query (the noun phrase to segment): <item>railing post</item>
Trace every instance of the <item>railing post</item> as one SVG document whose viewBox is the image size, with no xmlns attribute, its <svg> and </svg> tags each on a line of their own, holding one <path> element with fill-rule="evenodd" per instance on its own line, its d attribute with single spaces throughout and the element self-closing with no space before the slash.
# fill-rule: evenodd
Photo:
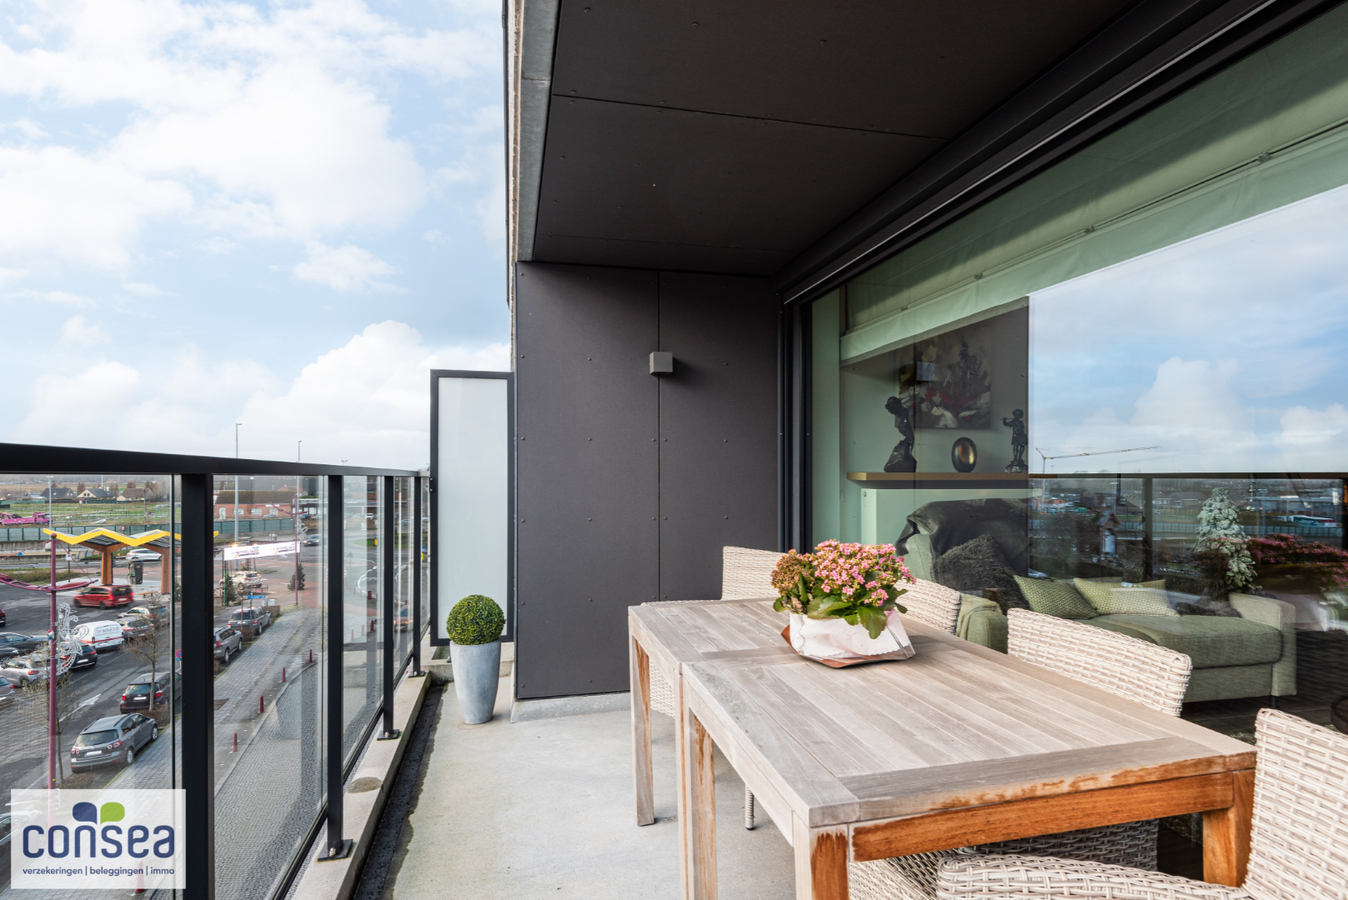
<svg viewBox="0 0 1348 900">
<path fill-rule="evenodd" d="M 382 589 L 382 633 L 383 731 L 378 740 L 396 739 L 401 732 L 393 727 L 394 628 L 395 580 L 397 523 L 396 519 L 395 480 L 394 476 L 384 476 L 382 480 L 382 528 L 380 533 Z"/>
<path fill-rule="evenodd" d="M 198 900 L 213 900 L 215 885 L 214 797 L 215 791 L 213 728 L 214 697 L 213 598 L 213 535 L 211 479 L 209 474 L 183 474 L 182 479 L 182 596 L 180 610 L 183 645 L 182 664 L 182 713 L 180 731 L 182 754 L 182 782 L 186 800 L 185 847 L 188 864 L 184 894 Z"/>
<path fill-rule="evenodd" d="M 1155 578 L 1154 543 L 1154 478 L 1147 476 L 1142 479 L 1143 491 L 1143 581 L 1149 581 Z"/>
<path fill-rule="evenodd" d="M 423 485 L 421 476 L 411 478 L 413 493 L 412 516 L 413 523 L 412 546 L 413 564 L 411 570 L 413 574 L 411 599 L 412 611 L 412 655 L 411 670 L 408 677 L 425 677 L 421 665 L 420 647 L 422 624 L 421 617 L 422 595 L 422 495 Z"/>
<path fill-rule="evenodd" d="M 343 553 L 344 509 L 343 476 L 328 476 L 328 501 L 323 528 L 326 534 L 328 555 L 327 638 L 326 718 L 327 806 L 327 840 L 315 861 L 321 862 L 346 858 L 351 853 L 353 841 L 343 838 L 343 718 L 342 713 L 345 633 L 344 610 L 345 569 Z"/>
</svg>

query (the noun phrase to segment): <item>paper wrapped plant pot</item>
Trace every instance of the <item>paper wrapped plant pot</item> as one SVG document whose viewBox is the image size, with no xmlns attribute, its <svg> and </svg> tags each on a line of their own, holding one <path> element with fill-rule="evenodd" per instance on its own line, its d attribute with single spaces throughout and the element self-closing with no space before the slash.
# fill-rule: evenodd
<svg viewBox="0 0 1348 900">
<path fill-rule="evenodd" d="M 836 667 L 869 662 L 908 659 L 916 653 L 896 612 L 890 611 L 887 615 L 886 627 L 877 638 L 872 639 L 864 625 L 852 625 L 839 618 L 812 619 L 801 614 L 791 614 L 788 629 L 788 640 L 795 651 L 802 656 Z"/>
</svg>

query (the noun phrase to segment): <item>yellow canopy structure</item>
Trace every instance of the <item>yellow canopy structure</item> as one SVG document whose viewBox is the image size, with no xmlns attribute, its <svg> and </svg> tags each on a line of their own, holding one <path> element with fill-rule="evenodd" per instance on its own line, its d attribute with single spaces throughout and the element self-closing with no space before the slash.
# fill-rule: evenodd
<svg viewBox="0 0 1348 900">
<path fill-rule="evenodd" d="M 125 534 L 102 528 L 75 535 L 44 528 L 43 532 L 55 539 L 72 546 L 80 546 L 98 551 L 101 556 L 100 583 L 111 584 L 113 579 L 113 555 L 121 550 L 142 547 L 155 551 L 161 558 L 161 590 L 171 590 L 169 570 L 169 556 L 173 547 L 172 539 L 181 540 L 181 535 L 173 535 L 163 530 L 152 530 L 133 535 Z"/>
</svg>

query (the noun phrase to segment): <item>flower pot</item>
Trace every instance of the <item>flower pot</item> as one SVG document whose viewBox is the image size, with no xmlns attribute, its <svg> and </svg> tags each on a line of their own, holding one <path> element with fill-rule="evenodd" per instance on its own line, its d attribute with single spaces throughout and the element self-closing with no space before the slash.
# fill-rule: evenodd
<svg viewBox="0 0 1348 900">
<path fill-rule="evenodd" d="M 887 615 L 887 626 L 877 638 L 872 639 L 864 625 L 851 625 L 839 618 L 812 619 L 800 614 L 790 614 L 790 643 L 799 655 L 821 660 L 844 661 L 883 656 L 887 658 L 902 659 L 914 655 L 912 645 L 896 612 L 890 611 Z"/>
<path fill-rule="evenodd" d="M 459 704 L 461 716 L 465 724 L 473 725 L 485 723 L 492 718 L 500 677 L 500 659 L 501 643 L 499 639 L 490 643 L 474 645 L 450 644 L 450 652 L 453 680 Z"/>
</svg>

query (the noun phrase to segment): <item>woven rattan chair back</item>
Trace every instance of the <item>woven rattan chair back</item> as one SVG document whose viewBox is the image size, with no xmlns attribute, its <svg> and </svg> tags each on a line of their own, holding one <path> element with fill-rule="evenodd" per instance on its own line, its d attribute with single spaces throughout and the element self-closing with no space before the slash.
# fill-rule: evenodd
<svg viewBox="0 0 1348 900">
<path fill-rule="evenodd" d="M 906 592 L 899 598 L 899 602 L 907 609 L 907 614 L 925 623 L 951 634 L 955 633 L 961 603 L 960 592 L 934 582 L 920 579 L 914 583 L 906 586 Z"/>
<path fill-rule="evenodd" d="M 1151 643 L 1119 634 L 1091 625 L 1021 609 L 1010 609 L 1008 613 L 1008 651 L 1011 656 L 1036 664 L 1130 700 L 1134 700 L 1171 715 L 1179 715 L 1192 668 L 1190 656 Z"/>
<path fill-rule="evenodd" d="M 783 554 L 773 551 L 758 550 L 740 547 L 726 546 L 723 550 L 722 600 L 735 600 L 776 597 L 776 591 L 770 582 L 773 570 Z"/>
<path fill-rule="evenodd" d="M 775 596 L 776 592 L 771 583 L 771 574 L 782 554 L 775 552 L 727 546 L 723 548 L 722 600 L 766 598 Z M 651 671 L 650 700 L 652 710 L 670 716 L 675 715 L 675 702 L 672 687 L 658 671 Z"/>
<path fill-rule="evenodd" d="M 1245 889 L 1259 900 L 1294 900 L 1348 897 L 1348 737 L 1293 715 L 1266 708 L 1259 712 L 1256 726 L 1257 756 L 1250 860 Z"/>
</svg>

